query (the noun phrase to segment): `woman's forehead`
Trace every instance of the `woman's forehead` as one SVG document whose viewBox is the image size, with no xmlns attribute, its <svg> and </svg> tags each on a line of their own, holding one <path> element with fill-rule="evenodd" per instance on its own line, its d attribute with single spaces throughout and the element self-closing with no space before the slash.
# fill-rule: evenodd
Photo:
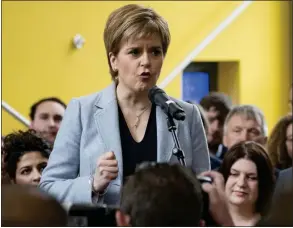
<svg viewBox="0 0 293 228">
<path fill-rule="evenodd" d="M 247 171 L 252 172 L 254 172 L 255 173 L 257 169 L 256 164 L 252 161 L 249 159 L 241 158 L 239 159 L 235 162 L 234 163 L 231 167 L 231 169 L 234 169 L 238 171 L 249 172 Z"/>
<path fill-rule="evenodd" d="M 18 164 L 18 168 L 19 167 L 29 166 L 35 163 L 43 162 L 49 160 L 43 156 L 42 156 L 41 152 L 37 151 L 29 151 L 19 158 Z"/>
<path fill-rule="evenodd" d="M 162 46 L 162 44 L 161 37 L 157 34 L 149 34 L 145 35 L 137 36 L 132 36 L 127 39 L 122 40 L 121 45 L 121 47 L 125 46 L 140 45 L 144 45 L 146 44 L 154 46 Z"/>
</svg>

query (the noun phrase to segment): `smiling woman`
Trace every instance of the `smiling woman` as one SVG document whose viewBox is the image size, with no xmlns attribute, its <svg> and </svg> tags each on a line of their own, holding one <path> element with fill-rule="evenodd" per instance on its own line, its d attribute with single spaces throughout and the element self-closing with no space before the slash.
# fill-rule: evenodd
<svg viewBox="0 0 293 228">
<path fill-rule="evenodd" d="M 104 30 L 104 40 L 110 72 L 113 82 L 109 87 L 95 94 L 75 99 L 70 102 L 66 111 L 47 167 L 44 171 L 40 186 L 62 202 L 77 203 L 100 203 L 118 205 L 120 200 L 120 190 L 127 177 L 133 174 L 137 165 L 145 161 L 172 162 L 177 162 L 176 158 L 172 157 L 173 139 L 167 128 L 166 116 L 160 108 L 152 105 L 148 97 L 148 92 L 157 83 L 170 41 L 170 34 L 167 22 L 152 9 L 140 5 L 130 4 L 117 9 L 110 14 Z M 176 122 L 178 130 L 177 134 L 182 148 L 185 153 L 187 166 L 197 174 L 210 169 L 209 158 L 206 139 L 198 109 L 194 105 L 176 100 L 182 107 L 186 114 L 185 122 Z"/>
<path fill-rule="evenodd" d="M 219 170 L 223 175 L 226 183 L 225 188 L 226 195 L 229 208 L 233 221 L 236 226 L 254 226 L 267 211 L 269 207 L 271 200 L 275 182 L 274 169 L 265 149 L 261 145 L 254 142 L 243 142 L 233 146 L 226 154 Z"/>
</svg>

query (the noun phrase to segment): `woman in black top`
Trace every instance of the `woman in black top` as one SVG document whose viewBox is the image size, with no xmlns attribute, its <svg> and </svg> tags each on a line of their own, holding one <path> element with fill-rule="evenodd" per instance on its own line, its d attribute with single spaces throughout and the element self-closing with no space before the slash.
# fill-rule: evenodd
<svg viewBox="0 0 293 228">
<path fill-rule="evenodd" d="M 79 203 L 90 203 L 95 202 L 115 205 L 119 204 L 121 187 L 126 176 L 130 175 L 134 172 L 136 165 L 144 161 L 170 162 L 171 163 L 178 162 L 176 157 L 172 156 L 172 150 L 174 146 L 172 135 L 168 130 L 165 113 L 158 107 L 153 106 L 148 98 L 149 89 L 156 85 L 170 41 L 170 35 L 167 22 L 152 9 L 134 4 L 130 4 L 122 7 L 112 12 L 107 21 L 104 33 L 104 39 L 110 71 L 113 83 L 102 91 L 91 95 L 71 100 L 67 108 L 50 157 L 49 163 L 43 174 L 40 186 L 62 202 Z M 198 110 L 194 105 L 177 100 L 175 101 L 185 110 L 186 118 L 183 122 L 175 121 L 178 139 L 185 154 L 186 165 L 198 174 L 210 169 L 209 158 L 206 139 Z"/>
</svg>

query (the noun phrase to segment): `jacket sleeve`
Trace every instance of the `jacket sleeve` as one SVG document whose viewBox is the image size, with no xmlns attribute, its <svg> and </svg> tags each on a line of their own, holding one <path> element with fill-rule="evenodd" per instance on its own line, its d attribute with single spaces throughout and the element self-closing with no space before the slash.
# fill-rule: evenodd
<svg viewBox="0 0 293 228">
<path fill-rule="evenodd" d="M 198 108 L 194 105 L 192 105 L 193 107 L 192 117 L 191 132 L 192 144 L 193 154 L 192 165 L 192 169 L 196 174 L 200 174 L 202 172 L 210 170 L 210 163 L 209 152 L 207 144 L 207 141 L 205 133 L 200 115 Z"/>
<path fill-rule="evenodd" d="M 92 203 L 92 194 L 91 187 L 89 183 L 90 177 L 87 176 L 83 177 L 79 177 L 80 157 L 80 142 L 82 130 L 80 104 L 77 99 L 72 99 L 69 103 L 55 141 L 53 150 L 51 153 L 47 166 L 43 172 L 40 183 L 40 188 L 47 192 L 54 197 L 60 202 L 67 203 Z"/>
</svg>

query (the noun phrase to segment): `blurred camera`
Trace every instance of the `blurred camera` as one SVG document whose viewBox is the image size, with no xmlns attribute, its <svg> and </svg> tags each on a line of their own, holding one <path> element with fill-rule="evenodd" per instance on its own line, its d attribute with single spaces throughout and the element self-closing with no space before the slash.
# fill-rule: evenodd
<svg viewBox="0 0 293 228">
<path fill-rule="evenodd" d="M 101 205 L 97 206 L 93 205 L 85 205 L 79 204 L 77 205 L 72 205 L 69 210 L 68 213 L 69 226 L 79 226 L 81 222 L 84 225 L 81 225 L 81 226 L 94 227 L 117 227 L 115 215 L 116 211 L 118 208 L 113 206 L 105 205 Z"/>
</svg>

